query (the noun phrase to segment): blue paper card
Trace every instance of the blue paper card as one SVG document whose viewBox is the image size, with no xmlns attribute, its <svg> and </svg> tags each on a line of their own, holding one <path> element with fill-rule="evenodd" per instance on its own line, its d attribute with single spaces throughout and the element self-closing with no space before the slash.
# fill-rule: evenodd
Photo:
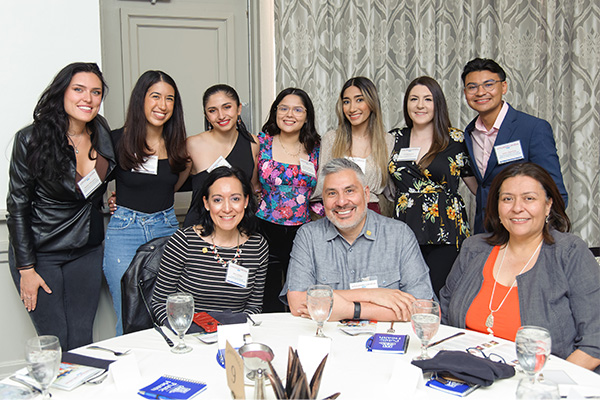
<svg viewBox="0 0 600 400">
<path fill-rule="evenodd" d="M 207 385 L 203 382 L 165 375 L 164 375 L 151 384 L 139 390 L 137 394 L 149 399 L 182 399 L 180 400 L 190 399 L 205 390 Z"/>
<path fill-rule="evenodd" d="M 396 354 L 404 354 L 408 347 L 409 339 L 409 335 L 386 334 L 380 333 L 372 336 L 368 339 L 366 343 L 366 347 L 368 351 L 389 353 Z"/>
</svg>

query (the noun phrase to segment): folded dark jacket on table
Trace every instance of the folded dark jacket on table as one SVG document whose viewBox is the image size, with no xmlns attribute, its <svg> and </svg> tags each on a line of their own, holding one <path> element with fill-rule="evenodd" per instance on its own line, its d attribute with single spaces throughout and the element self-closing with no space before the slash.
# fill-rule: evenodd
<svg viewBox="0 0 600 400">
<path fill-rule="evenodd" d="M 463 351 L 440 351 L 432 358 L 428 360 L 416 360 L 411 362 L 420 368 L 425 372 L 435 372 L 443 375 L 448 374 L 465 381 L 470 384 L 478 384 L 482 386 L 490 386 L 495 380 L 507 378 L 511 377 L 515 375 L 515 370 L 513 366 L 500 362 L 495 362 L 488 359 L 482 358 Z"/>
</svg>

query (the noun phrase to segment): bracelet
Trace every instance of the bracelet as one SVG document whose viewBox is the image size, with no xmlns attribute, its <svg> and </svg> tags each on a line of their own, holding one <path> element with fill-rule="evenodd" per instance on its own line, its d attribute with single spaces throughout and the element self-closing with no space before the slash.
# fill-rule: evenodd
<svg viewBox="0 0 600 400">
<path fill-rule="evenodd" d="M 358 320 L 356 319 L 360 319 L 361 310 L 361 306 L 360 302 L 354 302 L 354 312 L 353 319 Z"/>
</svg>

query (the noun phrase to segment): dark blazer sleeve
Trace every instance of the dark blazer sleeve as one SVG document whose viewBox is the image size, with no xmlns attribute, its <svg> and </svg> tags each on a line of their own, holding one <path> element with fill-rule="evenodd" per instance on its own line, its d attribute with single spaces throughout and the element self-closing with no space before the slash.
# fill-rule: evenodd
<svg viewBox="0 0 600 400">
<path fill-rule="evenodd" d="M 549 123 L 545 120 L 536 118 L 536 122 L 532 129 L 531 141 L 529 149 L 529 161 L 537 164 L 543 167 L 550 174 L 557 185 L 561 195 L 565 202 L 565 208 L 568 203 L 568 195 L 563 180 L 560 163 L 557 153 L 556 145 L 552 129 Z"/>
<path fill-rule="evenodd" d="M 27 146 L 28 144 L 27 133 L 34 129 L 31 126 L 20 131 L 15 136 L 13 149 L 9 169 L 9 187 L 7 199 L 7 224 L 10 236 L 10 242 L 14 249 L 17 268 L 36 264 L 35 249 L 33 234 L 31 227 L 31 209 L 35 188 L 35 181 L 31 174 L 26 160 L 27 156 Z"/>
</svg>

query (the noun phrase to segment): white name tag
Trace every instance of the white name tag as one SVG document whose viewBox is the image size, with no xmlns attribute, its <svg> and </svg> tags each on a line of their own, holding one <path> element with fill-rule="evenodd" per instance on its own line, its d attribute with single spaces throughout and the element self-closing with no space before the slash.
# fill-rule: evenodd
<svg viewBox="0 0 600 400">
<path fill-rule="evenodd" d="M 236 264 L 229 261 L 226 278 L 226 282 L 234 285 L 239 287 L 246 288 L 247 286 L 248 277 L 249 273 L 249 269 Z"/>
<path fill-rule="evenodd" d="M 225 166 L 226 167 L 231 167 L 230 163 L 222 156 L 219 156 L 215 162 L 206 170 L 208 174 L 209 173 L 211 172 L 215 169 L 219 167 Z"/>
<path fill-rule="evenodd" d="M 102 184 L 96 169 L 94 169 L 84 177 L 77 183 L 83 195 L 87 199 L 90 194 Z"/>
<path fill-rule="evenodd" d="M 354 282 L 349 284 L 350 289 L 355 289 L 374 288 L 378 288 L 378 286 L 377 279 L 369 279 L 371 280 L 367 280 L 358 282 Z"/>
<path fill-rule="evenodd" d="M 316 173 L 314 165 L 312 162 L 304 159 L 300 159 L 300 162 L 301 172 L 314 178 L 316 178 Z"/>
<path fill-rule="evenodd" d="M 363 173 L 364 174 L 366 174 L 366 158 L 352 157 L 344 157 L 347 159 L 354 162 L 355 163 L 359 166 Z"/>
<path fill-rule="evenodd" d="M 152 156 L 148 156 L 148 157 L 142 165 L 136 168 L 132 169 L 132 172 L 148 174 L 155 175 L 157 175 L 158 169 L 158 156 L 156 155 L 150 155 Z"/>
<path fill-rule="evenodd" d="M 420 150 L 420 147 L 413 147 L 411 148 L 402 148 L 396 157 L 396 161 L 417 161 Z"/>
<path fill-rule="evenodd" d="M 502 145 L 495 146 L 494 148 L 498 162 L 498 164 L 502 164 L 513 161 L 524 159 L 522 149 L 520 144 L 520 140 L 512 142 Z"/>
</svg>

